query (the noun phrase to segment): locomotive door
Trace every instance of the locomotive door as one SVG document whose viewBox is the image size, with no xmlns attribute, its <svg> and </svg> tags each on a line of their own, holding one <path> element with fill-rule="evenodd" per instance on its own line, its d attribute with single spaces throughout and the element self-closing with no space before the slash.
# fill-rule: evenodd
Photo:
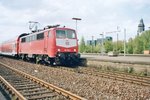
<svg viewBox="0 0 150 100">
<path fill-rule="evenodd" d="M 44 41 L 44 52 L 47 53 L 48 45 L 48 32 L 43 33 L 45 34 L 44 38 L 45 36 Z"/>
</svg>

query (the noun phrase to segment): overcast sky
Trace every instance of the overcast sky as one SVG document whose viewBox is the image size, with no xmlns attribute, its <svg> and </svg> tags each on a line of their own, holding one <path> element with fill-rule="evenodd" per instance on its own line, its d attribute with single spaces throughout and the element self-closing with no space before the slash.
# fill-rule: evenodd
<svg viewBox="0 0 150 100">
<path fill-rule="evenodd" d="M 148 29 L 149 26 L 150 28 L 150 4 L 149 0 L 0 0 L 0 42 L 6 40 L 7 40 L 20 34 L 25 32 L 29 32 L 28 25 L 29 27 L 29 21 L 37 21 L 40 23 L 38 27 L 42 28 L 47 25 L 50 25 L 59 24 L 62 26 L 70 27 L 75 29 L 75 21 L 72 20 L 73 17 L 78 17 L 82 19 L 82 20 L 78 22 L 78 37 L 80 40 L 81 36 L 84 36 L 86 40 L 91 38 L 93 34 L 94 38 L 95 39 L 99 37 L 100 37 L 100 33 L 104 32 L 117 31 L 117 27 L 118 25 L 121 31 L 119 34 L 119 39 L 123 39 L 123 29 L 126 28 L 127 30 L 127 38 L 132 37 L 134 37 L 137 33 L 137 26 L 139 22 L 140 19 L 143 18 L 145 24 L 145 28 Z M 108 34 L 104 36 L 113 36 L 114 39 L 116 39 L 116 34 L 114 33 L 112 34 Z"/>
</svg>

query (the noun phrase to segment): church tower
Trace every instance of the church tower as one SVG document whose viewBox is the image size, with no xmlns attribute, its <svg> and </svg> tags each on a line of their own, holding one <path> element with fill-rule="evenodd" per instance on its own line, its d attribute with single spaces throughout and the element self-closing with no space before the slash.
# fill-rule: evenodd
<svg viewBox="0 0 150 100">
<path fill-rule="evenodd" d="M 138 29 L 137 34 L 138 36 L 141 32 L 145 31 L 145 26 L 143 20 L 144 19 L 141 19 L 139 24 L 138 25 Z"/>
</svg>

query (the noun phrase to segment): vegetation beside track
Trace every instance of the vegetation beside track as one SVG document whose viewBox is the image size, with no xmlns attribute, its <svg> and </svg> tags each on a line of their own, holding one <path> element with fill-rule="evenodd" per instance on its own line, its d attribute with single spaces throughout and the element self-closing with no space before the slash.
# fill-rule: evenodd
<svg viewBox="0 0 150 100">
<path fill-rule="evenodd" d="M 117 63 L 110 62 L 96 61 L 88 61 L 87 65 L 91 67 L 93 67 L 100 71 L 106 71 L 110 72 L 109 71 L 113 72 L 122 73 L 131 74 L 139 76 L 146 76 L 150 77 L 150 65 L 146 65 L 132 64 Z"/>
</svg>

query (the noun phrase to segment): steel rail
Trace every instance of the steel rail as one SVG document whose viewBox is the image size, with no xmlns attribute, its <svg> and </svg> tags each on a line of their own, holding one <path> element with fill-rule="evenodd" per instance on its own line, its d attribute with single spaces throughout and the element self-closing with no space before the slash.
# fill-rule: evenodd
<svg viewBox="0 0 150 100">
<path fill-rule="evenodd" d="M 9 91 L 9 93 L 13 96 L 11 97 L 15 100 L 19 99 L 20 100 L 26 100 L 26 98 L 24 98 L 22 94 L 21 94 L 13 87 L 1 76 L 0 77 L 0 83 L 2 83 L 2 86 L 6 87 L 7 91 Z"/>
<path fill-rule="evenodd" d="M 147 79 L 145 79 L 137 76 L 137 77 L 130 75 L 126 75 L 125 73 L 125 75 L 117 73 L 112 73 L 108 72 L 110 73 L 106 72 L 102 71 L 104 72 L 99 71 L 101 72 L 89 73 L 89 71 L 86 72 L 83 72 L 83 73 L 92 75 L 97 76 L 102 76 L 100 77 L 108 78 L 121 81 L 132 83 L 144 86 L 150 86 L 150 79 L 145 78 Z"/>
<path fill-rule="evenodd" d="M 139 76 L 132 74 L 128 74 L 124 72 L 115 72 L 117 71 L 113 72 L 106 71 L 105 73 L 117 75 L 123 76 L 128 77 L 126 76 L 130 77 L 143 80 L 150 81 L 150 77 L 149 76 L 143 77 L 145 76 Z M 103 70 L 102 72 L 104 72 Z"/>
<path fill-rule="evenodd" d="M 101 73 L 99 72 L 104 73 L 106 73 L 110 75 L 118 75 L 123 77 L 127 77 L 139 79 L 145 81 L 149 81 L 150 83 L 150 76 L 147 76 L 143 77 L 145 76 L 140 76 L 133 74 L 123 72 L 115 71 L 107 71 L 96 69 L 93 70 L 97 73 Z M 94 68 L 95 68 L 95 67 L 94 66 Z M 98 67 L 97 66 L 97 68 L 98 68 Z"/>
<path fill-rule="evenodd" d="M 125 77 L 117 75 L 110 74 L 106 73 L 100 73 L 102 74 L 97 75 L 99 74 L 94 74 L 92 75 L 98 76 L 105 77 L 103 78 L 108 78 L 121 81 L 132 83 L 145 86 L 150 86 L 150 82 L 145 81 L 138 79 L 134 79 L 129 77 Z"/>
<path fill-rule="evenodd" d="M 150 86 L 150 78 L 146 77 L 137 76 L 133 75 L 126 74 L 120 73 L 122 74 L 118 73 L 116 73 L 105 71 L 107 72 L 103 71 L 97 71 L 95 68 L 94 72 L 88 69 L 82 69 L 84 70 L 80 69 L 78 70 L 77 68 L 77 72 L 82 74 L 86 74 L 95 76 L 99 76 L 105 78 L 107 78 L 115 80 L 127 82 L 136 84 L 144 86 Z M 69 68 L 64 68 L 60 67 L 60 69 L 64 70 L 73 71 L 71 72 L 76 72 L 76 70 L 68 69 Z"/>
<path fill-rule="evenodd" d="M 6 67 L 12 70 L 26 78 L 27 78 L 37 83 L 43 85 L 41 86 L 47 87 L 47 88 L 52 90 L 58 93 L 63 95 L 68 98 L 72 100 L 86 100 L 86 99 L 79 96 L 70 92 L 58 87 L 51 84 L 42 80 L 28 74 L 24 72 L 22 72 L 5 64 L 1 62 L 0 63 L 1 64 Z"/>
</svg>

